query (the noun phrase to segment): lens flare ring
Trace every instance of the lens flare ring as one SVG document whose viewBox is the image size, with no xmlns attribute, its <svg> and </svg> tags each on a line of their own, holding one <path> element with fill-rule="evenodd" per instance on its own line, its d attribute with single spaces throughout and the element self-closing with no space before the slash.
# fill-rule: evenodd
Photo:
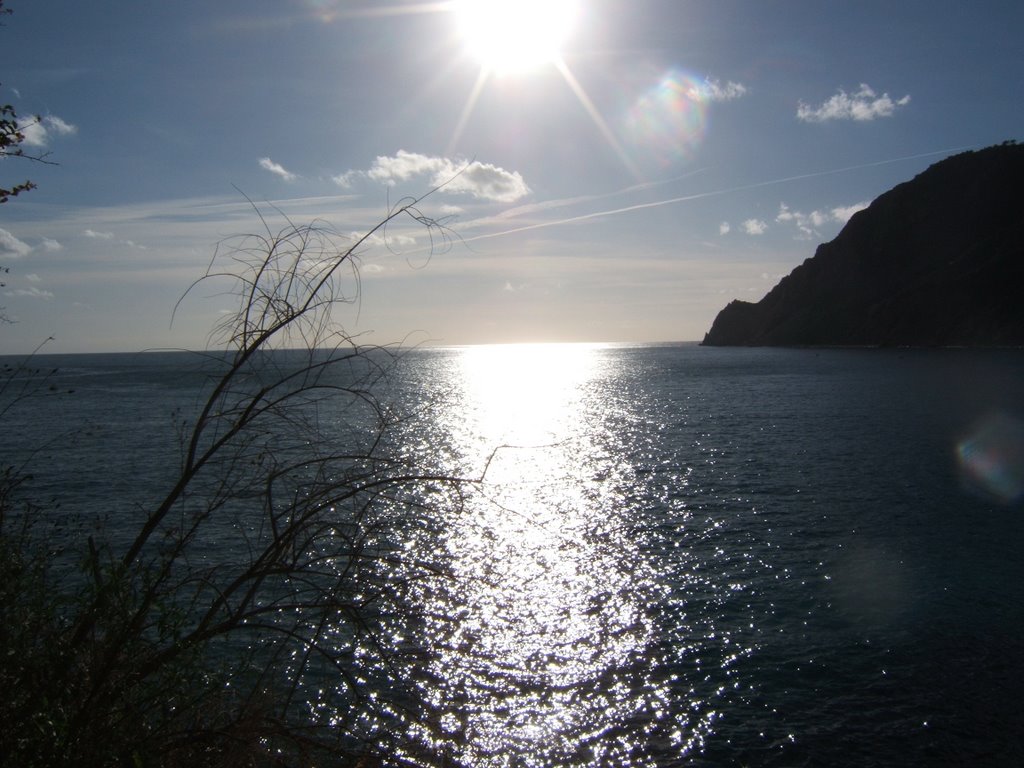
<svg viewBox="0 0 1024 768">
<path fill-rule="evenodd" d="M 957 451 L 962 479 L 967 486 L 998 502 L 1005 504 L 1014 504 L 1024 499 L 1024 421 L 1002 412 L 991 415 L 983 421 L 966 437 L 957 444 Z"/>
<path fill-rule="evenodd" d="M 660 166 L 667 167 L 693 157 L 705 138 L 708 122 L 709 87 L 706 81 L 678 69 L 671 69 L 662 75 L 658 81 L 636 99 L 624 117 L 624 131 L 631 145 L 643 154 L 650 155 Z"/>
</svg>

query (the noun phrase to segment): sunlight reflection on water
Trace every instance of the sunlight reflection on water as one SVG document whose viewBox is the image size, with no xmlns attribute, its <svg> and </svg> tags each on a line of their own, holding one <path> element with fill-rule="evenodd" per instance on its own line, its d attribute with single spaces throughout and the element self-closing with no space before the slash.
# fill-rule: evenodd
<svg viewBox="0 0 1024 768">
<path fill-rule="evenodd" d="M 639 663 L 652 633 L 643 605 L 656 588 L 646 575 L 634 543 L 622 537 L 621 502 L 607 478 L 621 469 L 622 456 L 609 456 L 595 440 L 592 381 L 602 373 L 600 347 L 566 345 L 466 348 L 452 371 L 454 396 L 443 427 L 452 435 L 461 459 L 480 472 L 486 467 L 485 482 L 448 529 L 442 541 L 458 592 L 423 594 L 426 615 L 444 617 L 426 627 L 435 651 L 427 674 L 434 682 L 427 695 L 443 735 L 459 743 L 457 759 L 468 766 L 543 765 L 559 753 L 589 762 L 615 746 L 607 731 L 656 704 L 657 690 L 637 697 L 619 671 Z"/>
<path fill-rule="evenodd" d="M 414 594 L 426 619 L 422 631 L 429 661 L 418 672 L 432 721 L 418 738 L 466 766 L 585 764 L 618 765 L 644 764 L 639 740 L 648 740 L 659 722 L 673 709 L 667 680 L 656 681 L 650 674 L 656 632 L 650 608 L 666 592 L 635 535 L 634 510 L 625 495 L 631 460 L 608 439 L 612 413 L 619 405 L 604 386 L 615 359 L 588 345 L 526 345 L 464 348 L 454 358 L 444 386 L 451 394 L 435 424 L 451 443 L 451 472 L 485 477 L 446 526 L 436 546 L 453 577 L 443 588 L 426 583 Z M 678 746 L 693 734 L 679 732 L 674 733 Z"/>
</svg>

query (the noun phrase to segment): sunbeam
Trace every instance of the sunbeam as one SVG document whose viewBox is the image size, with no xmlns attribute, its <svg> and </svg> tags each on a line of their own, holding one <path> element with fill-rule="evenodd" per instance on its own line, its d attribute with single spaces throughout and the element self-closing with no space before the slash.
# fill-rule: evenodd
<svg viewBox="0 0 1024 768">
<path fill-rule="evenodd" d="M 477 102 L 489 77 L 486 69 L 482 67 L 463 108 L 448 146 L 446 153 L 449 156 L 453 156 L 470 117 Z"/>
<path fill-rule="evenodd" d="M 592 101 L 588 95 L 562 58 L 557 58 L 554 63 L 557 69 L 607 142 L 629 171 L 638 180 L 642 179 L 640 173 L 623 149 Z"/>
</svg>

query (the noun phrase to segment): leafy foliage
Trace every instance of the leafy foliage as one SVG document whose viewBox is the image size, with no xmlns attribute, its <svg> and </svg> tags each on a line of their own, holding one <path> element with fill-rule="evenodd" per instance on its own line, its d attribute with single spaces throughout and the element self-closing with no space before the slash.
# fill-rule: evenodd
<svg viewBox="0 0 1024 768">
<path fill-rule="evenodd" d="M 33 159 L 42 159 L 35 156 L 27 155 L 21 145 L 25 139 L 24 126 L 20 125 L 15 110 L 11 104 L 0 105 L 0 157 L 29 157 Z M 9 187 L 0 187 L 0 204 L 21 193 L 35 188 L 35 184 L 27 180 Z"/>
</svg>

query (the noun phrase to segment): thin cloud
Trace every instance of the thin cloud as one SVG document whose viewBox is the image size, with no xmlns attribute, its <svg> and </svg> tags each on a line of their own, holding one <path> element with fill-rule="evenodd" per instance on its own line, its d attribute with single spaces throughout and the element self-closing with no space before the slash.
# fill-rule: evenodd
<svg viewBox="0 0 1024 768">
<path fill-rule="evenodd" d="M 49 252 L 56 252 L 63 249 L 63 245 L 55 239 L 49 238 L 43 238 L 41 245 L 43 249 Z"/>
<path fill-rule="evenodd" d="M 355 179 L 362 175 L 359 171 L 352 170 L 331 177 L 331 180 L 340 187 L 344 189 L 351 189 Z"/>
<path fill-rule="evenodd" d="M 408 247 L 415 246 L 417 242 L 416 238 L 409 235 L 398 233 L 388 232 L 384 234 L 373 233 L 369 235 L 355 231 L 349 232 L 349 237 L 353 242 L 362 239 L 364 246 L 379 246 L 394 247 L 403 246 Z"/>
<path fill-rule="evenodd" d="M 93 239 L 101 239 L 108 240 L 113 239 L 114 235 L 112 232 L 97 231 L 90 229 L 86 229 L 83 233 L 85 237 Z"/>
<path fill-rule="evenodd" d="M 692 88 L 690 92 L 691 97 L 708 102 L 723 102 L 735 100 L 747 94 L 748 89 L 743 84 L 731 81 L 724 84 L 714 79 L 706 79 L 702 85 Z"/>
<path fill-rule="evenodd" d="M 28 244 L 22 241 L 5 229 L 0 228 L 0 258 L 9 259 L 16 259 L 21 258 L 29 254 L 32 249 Z"/>
<path fill-rule="evenodd" d="M 46 300 L 54 298 L 54 294 L 49 291 L 40 289 L 33 285 L 28 288 L 5 292 L 8 297 L 25 297 Z"/>
<path fill-rule="evenodd" d="M 841 89 L 833 96 L 818 107 L 813 107 L 801 101 L 798 106 L 797 115 L 798 119 L 804 122 L 824 122 L 834 120 L 870 121 L 879 118 L 892 116 L 897 108 L 902 107 L 910 102 L 911 97 L 907 95 L 894 101 L 887 92 L 879 96 L 868 84 L 861 84 L 857 92 L 850 94 Z"/>
<path fill-rule="evenodd" d="M 31 147 L 47 147 L 55 136 L 68 136 L 77 133 L 77 127 L 54 115 L 49 115 L 36 119 L 32 119 L 24 121 L 19 121 L 19 129 L 24 136 L 23 145 Z"/>
<path fill-rule="evenodd" d="M 279 164 L 273 161 L 269 157 L 259 158 L 259 163 L 260 167 L 278 176 L 287 182 L 291 182 L 298 178 L 297 175 L 289 171 Z"/>
</svg>

